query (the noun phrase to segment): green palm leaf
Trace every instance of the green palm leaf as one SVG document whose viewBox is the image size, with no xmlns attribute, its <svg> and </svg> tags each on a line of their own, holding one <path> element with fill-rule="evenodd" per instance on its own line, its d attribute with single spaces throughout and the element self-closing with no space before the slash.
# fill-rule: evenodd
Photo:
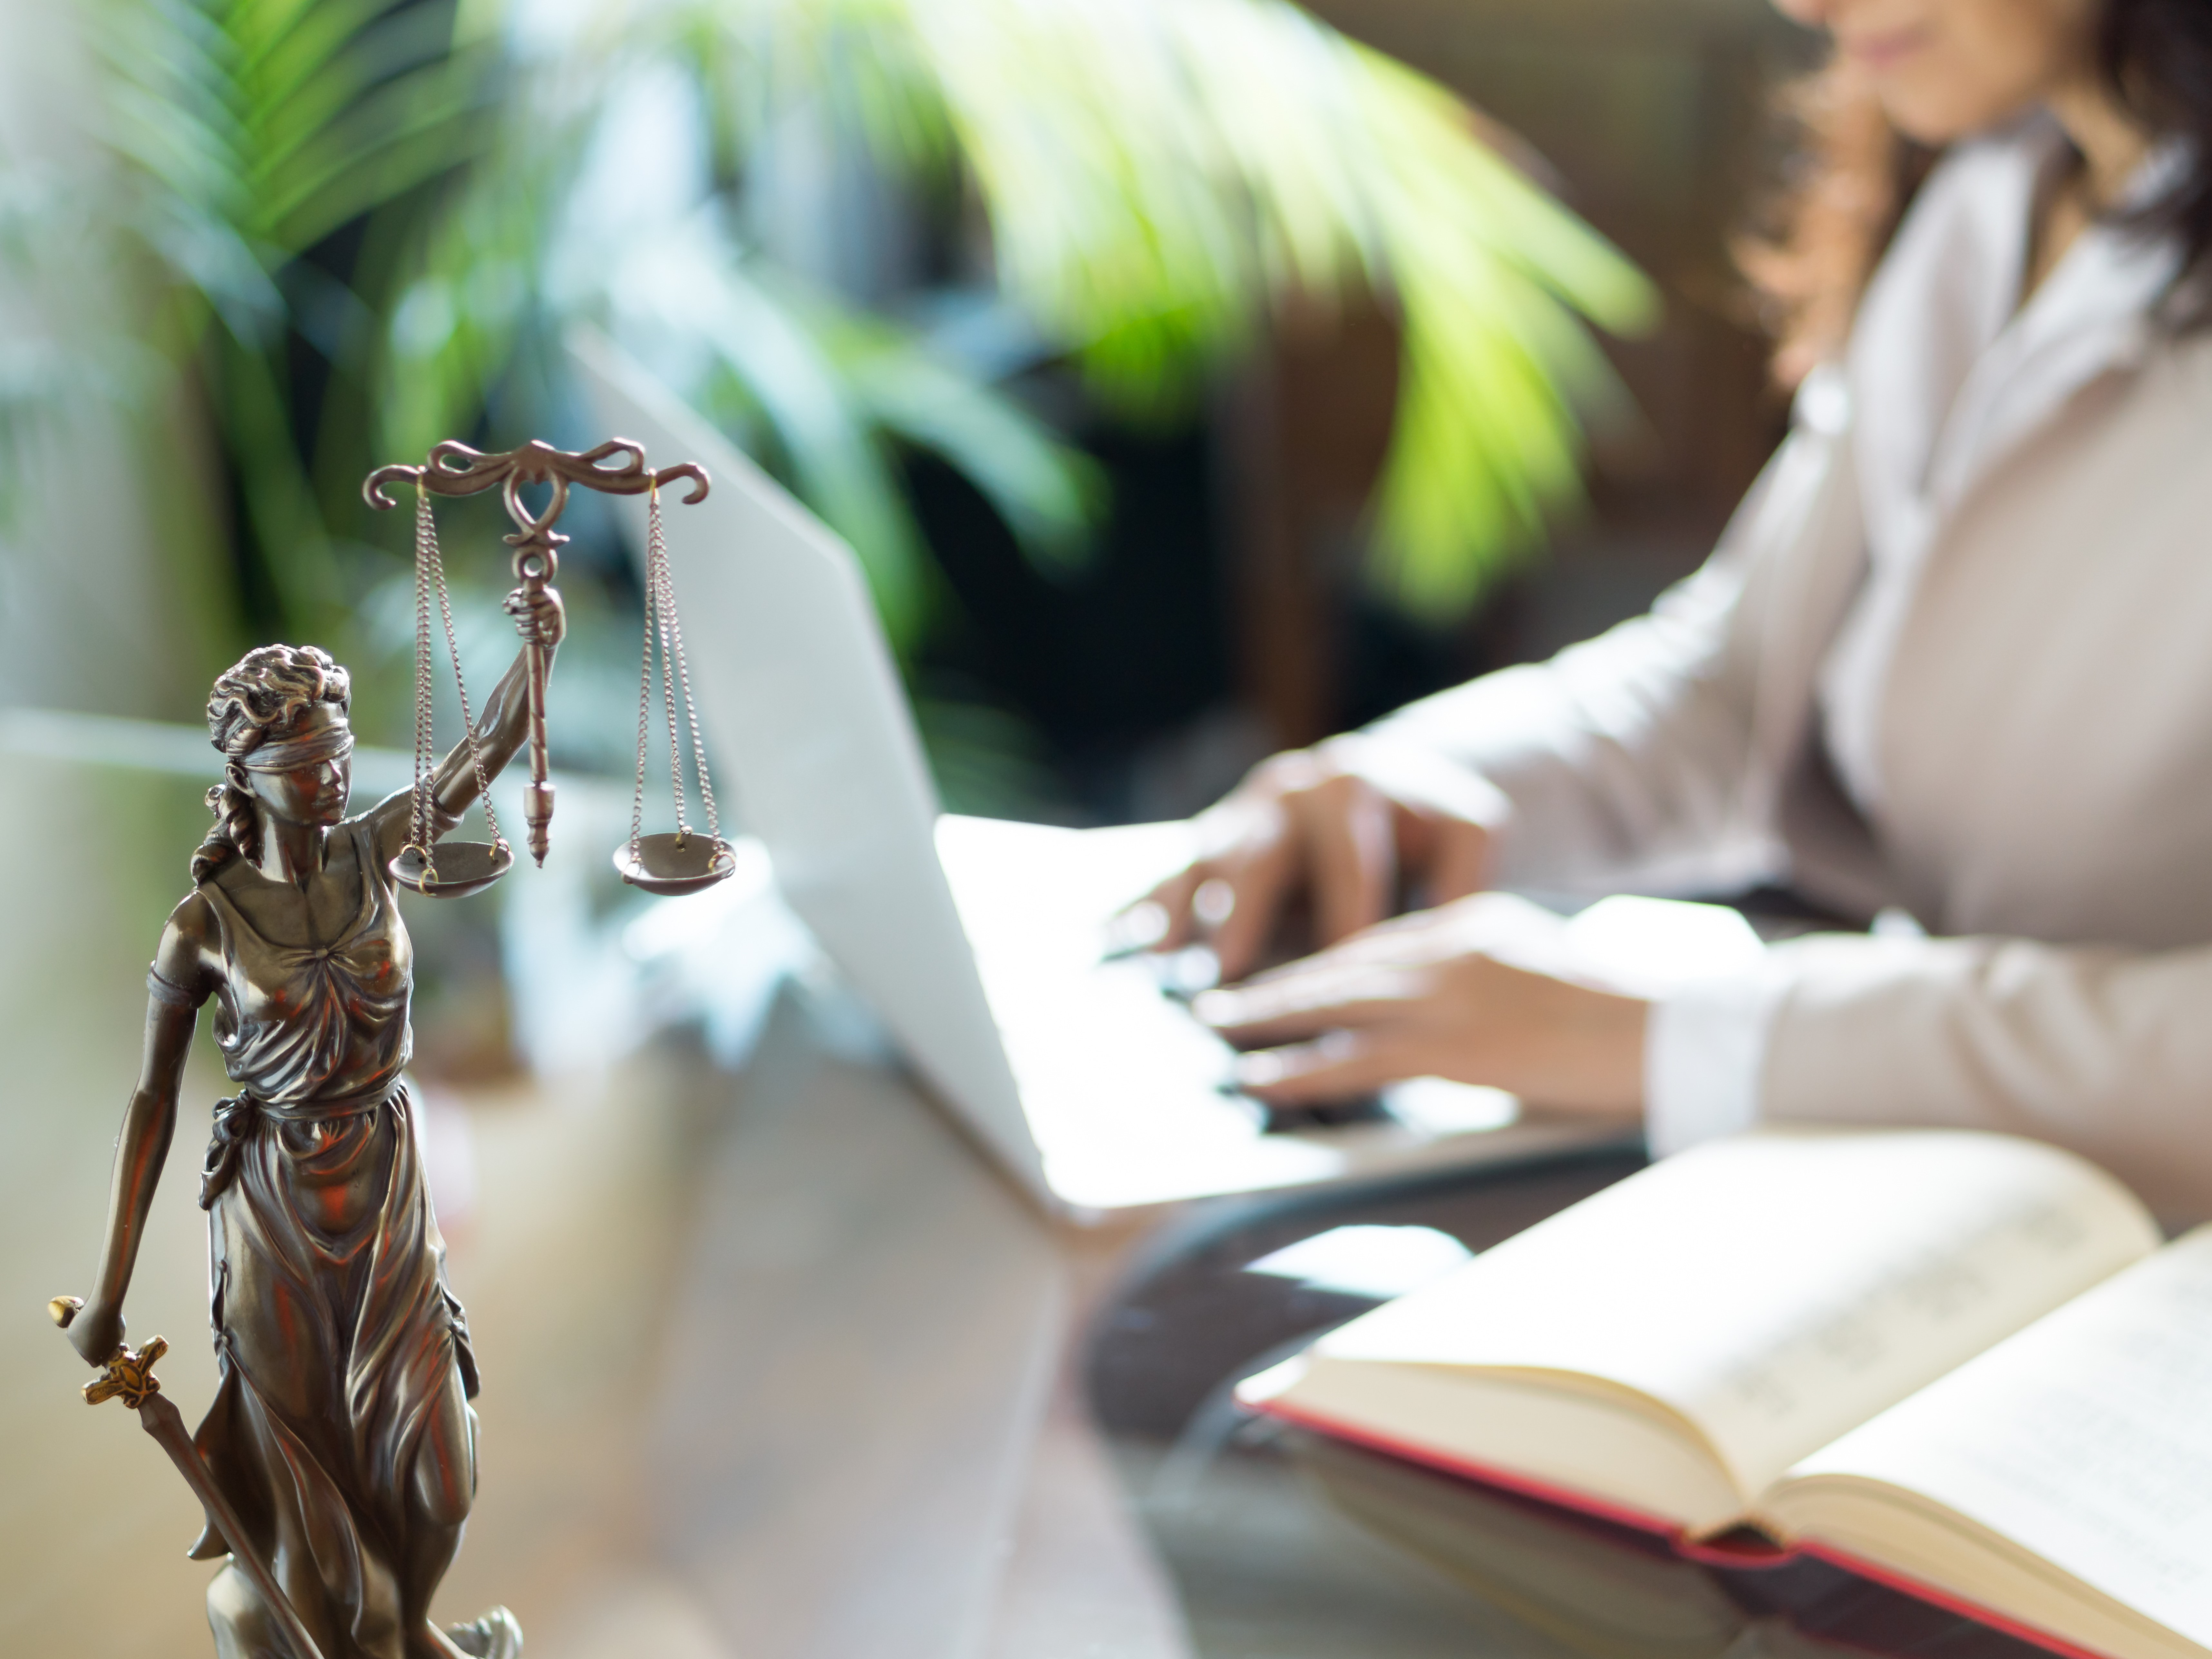
<svg viewBox="0 0 2212 1659">
<path fill-rule="evenodd" d="M 120 223 L 166 295 L 151 333 L 178 368 L 200 381 L 240 479 L 245 516 L 289 627 L 327 629 L 343 621 L 342 585 L 311 459 L 301 451 L 284 338 L 294 326 L 336 351 L 346 331 L 325 326 L 326 317 L 366 315 L 373 307 L 301 258 L 341 225 L 386 213 L 480 149 L 493 82 L 486 52 L 455 50 L 449 14 L 386 0 L 106 0 L 99 37 L 107 45 L 107 142 L 125 168 Z M 299 315 L 300 296 L 314 300 L 318 317 Z M 341 431 L 361 424 L 342 419 L 318 423 Z"/>
<path fill-rule="evenodd" d="M 930 567 L 901 485 L 891 440 L 939 453 L 980 488 L 1034 556 L 1060 565 L 1080 556 L 1100 495 L 1092 467 L 1002 398 L 929 355 L 906 332 L 738 257 L 701 217 L 665 239 L 635 243 L 605 289 L 613 331 L 722 424 L 736 431 L 856 549 L 891 641 L 903 653 L 917 642 L 927 616 Z"/>
<path fill-rule="evenodd" d="M 564 317 L 596 316 L 737 429 L 859 548 L 897 640 L 913 641 L 932 584 L 899 479 L 902 446 L 942 453 L 983 490 L 1032 554 L 1049 562 L 1079 550 L 1098 499 L 1091 470 L 976 374 L 922 349 L 915 336 L 776 270 L 747 244 L 740 213 L 752 151 L 793 110 L 810 106 L 914 175 L 965 179 L 988 215 L 999 283 L 1051 347 L 1071 354 L 1109 405 L 1153 417 L 1187 408 L 1209 374 L 1261 339 L 1282 308 L 1382 298 L 1402 325 L 1404 364 L 1395 433 L 1376 505 L 1375 579 L 1402 605 L 1428 615 L 1460 609 L 1577 489 L 1582 422 L 1615 393 L 1588 325 L 1633 329 L 1651 313 L 1650 289 L 1613 251 L 1498 157 L 1466 109 L 1434 85 L 1278 0 L 683 0 L 645 9 L 605 0 L 567 46 L 535 56 L 504 37 L 456 40 L 441 9 L 382 0 L 101 0 L 112 56 L 109 136 L 133 184 L 125 222 L 168 295 L 153 337 L 204 384 L 241 482 L 248 521 L 295 626 L 334 621 L 341 587 L 331 532 L 361 447 L 412 453 L 520 392 L 544 405 L 546 364 Z M 621 253 L 577 195 L 578 181 L 647 76 L 696 101 L 697 190 L 668 198 Z M 287 334 L 304 335 L 332 361 L 331 391 L 315 423 L 330 461 L 301 453 Z M 338 277 L 302 257 L 343 225 L 368 227 L 352 276 Z"/>
<path fill-rule="evenodd" d="M 704 164 L 690 192 L 661 177 L 642 179 L 611 205 L 602 194 L 608 149 L 621 150 L 639 86 L 671 97 L 670 70 L 700 92 L 707 149 L 754 129 L 757 107 L 716 138 L 715 100 L 761 65 L 753 52 L 682 11 L 663 14 L 661 27 L 586 33 L 526 75 L 499 148 L 448 200 L 425 245 L 421 272 L 396 313 L 384 386 L 387 449 L 408 454 L 467 422 L 499 374 L 511 372 L 527 341 L 551 349 L 568 318 L 592 319 L 726 429 L 855 547 L 894 647 L 905 655 L 921 640 L 935 577 L 903 490 L 899 451 L 906 445 L 941 454 L 979 487 L 1032 557 L 1060 568 L 1081 557 L 1102 497 L 1095 467 L 994 389 L 927 349 L 910 330 L 866 313 L 750 251 Z"/>
<path fill-rule="evenodd" d="M 1485 144 L 1472 113 L 1434 83 L 1274 0 L 709 0 L 726 27 L 827 89 L 857 74 L 896 88 L 901 119 L 867 128 L 889 155 L 908 166 L 933 165 L 949 131 L 988 206 L 1000 281 L 1048 336 L 1075 352 L 1101 395 L 1127 411 L 1161 413 L 1182 406 L 1206 373 L 1254 343 L 1272 310 L 1290 301 L 1340 302 L 1366 290 L 1393 304 L 1404 331 L 1402 391 L 1392 451 L 1378 495 L 1375 576 L 1384 590 L 1417 613 L 1455 613 L 1577 493 L 1583 416 L 1619 395 L 1584 322 L 1629 332 L 1653 320 L 1654 292 L 1626 261 Z"/>
</svg>

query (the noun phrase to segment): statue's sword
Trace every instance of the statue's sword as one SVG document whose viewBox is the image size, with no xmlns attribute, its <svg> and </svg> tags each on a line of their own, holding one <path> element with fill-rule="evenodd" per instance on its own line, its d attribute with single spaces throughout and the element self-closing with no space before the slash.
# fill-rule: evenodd
<svg viewBox="0 0 2212 1659">
<path fill-rule="evenodd" d="M 199 1500 L 234 1558 L 264 1599 L 297 1659 L 322 1659 L 321 1652 L 266 1563 L 255 1553 L 229 1504 L 200 1457 L 179 1410 L 161 1392 L 151 1368 L 168 1350 L 165 1339 L 155 1335 L 139 1351 L 119 1346 L 98 1378 L 83 1386 L 83 1396 L 90 1405 L 117 1397 L 137 1413 L 143 1427 L 162 1447 Z M 66 1329 L 82 1304 L 76 1297 L 57 1297 L 48 1305 L 56 1322 Z"/>
</svg>

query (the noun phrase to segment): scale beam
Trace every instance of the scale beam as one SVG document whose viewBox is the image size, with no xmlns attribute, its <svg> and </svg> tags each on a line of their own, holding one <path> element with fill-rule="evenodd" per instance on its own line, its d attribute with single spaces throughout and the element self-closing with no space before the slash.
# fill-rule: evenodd
<svg viewBox="0 0 2212 1659">
<path fill-rule="evenodd" d="M 617 437 L 586 452 L 562 452 L 537 440 L 509 452 L 487 454 L 451 440 L 434 446 L 422 466 L 397 464 L 378 468 L 363 482 L 363 497 L 374 509 L 389 509 L 398 504 L 386 486 L 407 482 L 432 495 L 465 498 L 497 487 L 517 531 L 503 538 L 514 550 L 514 577 L 532 598 L 549 592 L 557 570 L 557 548 L 569 538 L 552 528 L 565 508 L 572 484 L 612 495 L 641 495 L 687 478 L 692 485 L 685 504 L 702 501 L 710 488 L 708 475 L 697 464 L 684 463 L 653 471 L 646 466 L 643 446 Z M 524 791 L 529 845 L 533 859 L 541 866 L 549 845 L 554 798 L 547 750 L 544 702 L 551 655 L 545 644 L 533 641 L 527 647 L 530 780 Z M 530 483 L 550 486 L 550 497 L 542 515 L 530 511 L 520 491 Z"/>
</svg>

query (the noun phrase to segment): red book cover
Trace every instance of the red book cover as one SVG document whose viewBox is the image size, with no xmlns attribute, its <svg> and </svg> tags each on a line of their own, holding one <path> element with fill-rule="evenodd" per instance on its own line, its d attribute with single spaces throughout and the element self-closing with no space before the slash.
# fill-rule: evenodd
<svg viewBox="0 0 2212 1659">
<path fill-rule="evenodd" d="M 1656 1536 L 1682 1558 L 1733 1571 L 1780 1566 L 1808 1554 L 1868 1580 L 2068 1659 L 2112 1658 L 1896 1572 L 1818 1544 L 1784 1547 L 1747 1528 L 1715 1539 L 1694 1539 L 1671 1521 L 1585 1492 L 1480 1463 L 1359 1426 L 1352 1426 L 1273 1399 L 1248 1409 L 1404 1461 Z"/>
</svg>

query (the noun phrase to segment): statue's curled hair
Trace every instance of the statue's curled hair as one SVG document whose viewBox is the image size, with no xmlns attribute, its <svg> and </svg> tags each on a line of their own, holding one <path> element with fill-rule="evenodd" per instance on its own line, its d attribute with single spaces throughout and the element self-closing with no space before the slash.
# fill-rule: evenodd
<svg viewBox="0 0 2212 1659">
<path fill-rule="evenodd" d="M 334 704 L 342 714 L 349 710 L 350 689 L 348 673 L 319 647 L 272 645 L 254 649 L 216 680 L 205 710 L 212 744 L 226 757 L 226 781 L 209 790 L 205 799 L 216 821 L 191 862 L 194 884 L 204 881 L 233 857 L 253 858 L 259 848 L 252 795 L 240 785 L 232 767 L 267 740 L 285 738 L 302 714 L 321 703 Z"/>
</svg>

